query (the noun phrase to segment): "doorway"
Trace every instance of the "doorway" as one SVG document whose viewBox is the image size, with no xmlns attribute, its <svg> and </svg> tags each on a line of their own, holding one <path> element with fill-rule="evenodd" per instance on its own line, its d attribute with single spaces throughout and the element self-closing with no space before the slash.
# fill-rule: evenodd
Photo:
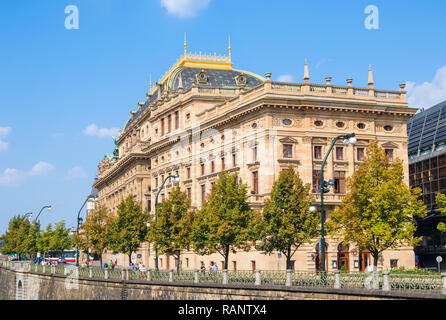
<svg viewBox="0 0 446 320">
<path fill-rule="evenodd" d="M 371 260 L 371 256 L 370 251 L 366 249 L 366 250 L 361 251 L 359 255 L 359 263 L 360 271 L 362 272 L 366 271 L 368 266 L 372 265 Z"/>
<path fill-rule="evenodd" d="M 316 252 L 316 256 L 315 261 L 316 271 L 318 272 L 322 271 L 322 256 L 320 252 L 319 245 L 319 243 L 318 243 L 315 250 Z M 328 271 L 328 257 L 327 252 L 328 246 L 326 242 L 325 245 L 325 271 Z"/>
<path fill-rule="evenodd" d="M 337 262 L 338 268 L 339 270 L 348 271 L 349 271 L 349 246 L 344 246 L 341 242 L 338 246 Z"/>
</svg>

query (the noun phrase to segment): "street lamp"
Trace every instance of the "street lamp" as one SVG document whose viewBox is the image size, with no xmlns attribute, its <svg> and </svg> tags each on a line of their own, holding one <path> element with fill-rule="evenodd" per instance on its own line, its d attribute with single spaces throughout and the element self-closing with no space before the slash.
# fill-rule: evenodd
<svg viewBox="0 0 446 320">
<path fill-rule="evenodd" d="M 35 219 L 36 223 L 37 221 L 38 229 L 38 238 L 40 238 L 40 220 L 38 220 L 39 217 L 43 210 L 46 209 L 49 211 L 53 210 L 51 205 L 46 205 L 48 206 L 43 206 L 39 212 L 36 218 Z M 38 254 L 39 256 L 39 253 Z"/>
<path fill-rule="evenodd" d="M 321 166 L 320 175 L 320 192 L 321 196 L 320 203 L 311 205 L 320 205 L 321 209 L 321 237 L 319 246 L 321 255 L 321 279 L 324 283 L 326 278 L 325 261 L 325 233 L 324 226 L 325 220 L 324 203 L 323 198 L 325 193 L 330 190 L 326 188 L 330 185 L 334 185 L 334 181 L 330 180 L 329 182 L 325 182 L 323 176 L 323 172 L 326 161 L 333 148 L 336 141 L 340 139 L 344 139 L 343 144 L 347 146 L 347 145 L 356 143 L 355 133 L 348 133 L 350 134 L 340 135 L 334 138 L 328 151 L 324 158 Z M 316 208 L 313 207 L 313 213 Z"/>
<path fill-rule="evenodd" d="M 83 220 L 80 216 L 81 212 L 88 200 L 92 199 L 96 199 L 98 196 L 98 191 L 96 188 L 92 187 L 90 195 L 87 197 L 80 209 L 77 216 L 77 225 L 76 232 L 78 237 L 79 235 L 79 228 L 80 222 L 81 224 Z M 79 265 L 78 244 L 76 240 L 76 264 L 77 268 Z"/>
<path fill-rule="evenodd" d="M 158 199 L 159 195 L 168 179 L 171 178 L 172 178 L 173 183 L 178 183 L 180 180 L 179 175 L 170 175 L 166 177 L 162 183 L 156 195 L 155 202 L 155 224 L 157 221 L 157 215 L 158 203 Z M 158 264 L 158 249 L 155 249 L 155 267 L 157 273 L 159 271 Z"/>
</svg>

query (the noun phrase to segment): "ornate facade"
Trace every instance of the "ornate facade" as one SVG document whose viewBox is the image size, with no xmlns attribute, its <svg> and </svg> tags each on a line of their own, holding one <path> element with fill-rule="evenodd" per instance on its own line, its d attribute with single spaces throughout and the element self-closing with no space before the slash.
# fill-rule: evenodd
<svg viewBox="0 0 446 320">
<path fill-rule="evenodd" d="M 354 146 L 336 145 L 325 167 L 324 179 L 334 179 L 335 186 L 324 198 L 329 213 L 345 196 L 345 179 L 354 172 L 364 156 L 367 145 L 374 139 L 386 149 L 390 157 L 403 159 L 406 169 L 408 163 L 406 122 L 417 110 L 408 108 L 404 83 L 400 85 L 400 91 L 375 90 L 371 67 L 367 88 L 354 87 L 350 78 L 345 86 L 334 86 L 328 76 L 325 84 L 311 84 L 307 63 L 305 63 L 303 83 L 272 82 L 270 72 L 265 77 L 232 68 L 230 47 L 228 56 L 187 54 L 186 45 L 184 54 L 162 79 L 146 94 L 147 101 L 138 103 L 137 110 L 132 112 L 116 143 L 118 151 L 113 157 L 105 157 L 98 165 L 98 178 L 93 185 L 99 190 L 98 204 L 107 206 L 116 214 L 119 202 L 130 194 L 154 215 L 155 195 L 165 178 L 173 173 L 180 176 L 180 186 L 190 196 L 193 207 L 200 208 L 220 171 L 236 172 L 249 187 L 249 202 L 253 208 L 261 209 L 265 198 L 269 195 L 273 183 L 282 169 L 291 166 L 297 170 L 304 182 L 312 184 L 315 199 L 319 200 L 318 172 L 331 140 L 338 134 L 356 132 L 357 142 Z M 371 256 L 366 252 L 355 252 L 353 244 L 347 249 L 327 239 L 327 266 L 329 271 L 344 264 L 350 271 L 361 270 L 370 263 Z M 272 270 L 285 268 L 285 260 L 277 255 L 264 255 L 254 250 L 230 255 L 228 269 L 249 270 L 253 269 Z M 402 247 L 397 250 L 389 250 L 383 253 L 379 263 L 380 268 L 389 269 L 391 264 L 410 268 L 414 266 L 413 247 Z M 293 257 L 295 269 L 312 270 L 318 267 L 319 258 L 316 238 L 313 244 L 302 246 Z M 181 262 L 183 270 L 199 268 L 202 260 L 207 267 L 212 260 L 221 268 L 223 258 L 219 255 L 201 256 L 185 251 Z M 147 243 L 133 257 L 151 269 L 155 266 L 154 252 Z M 159 268 L 174 268 L 177 262 L 171 257 L 160 255 Z M 169 180 L 161 191 L 159 202 L 168 196 L 173 184 Z M 126 263 L 125 257 L 119 257 L 120 264 Z"/>
</svg>

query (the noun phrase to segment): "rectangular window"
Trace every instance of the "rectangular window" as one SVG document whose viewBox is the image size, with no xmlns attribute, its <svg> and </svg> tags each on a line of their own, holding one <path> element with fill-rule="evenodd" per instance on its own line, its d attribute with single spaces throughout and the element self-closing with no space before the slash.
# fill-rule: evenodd
<svg viewBox="0 0 446 320">
<path fill-rule="evenodd" d="M 161 128 L 161 136 L 165 135 L 164 134 L 164 130 L 165 128 L 164 123 L 165 121 L 163 117 L 161 120 L 161 126 L 160 124 Z"/>
<path fill-rule="evenodd" d="M 236 271 L 237 271 L 237 262 L 236 261 L 232 261 L 233 265 L 233 270 Z"/>
<path fill-rule="evenodd" d="M 221 163 L 222 171 L 225 170 L 225 159 L 223 156 L 221 159 Z"/>
<path fill-rule="evenodd" d="M 343 147 L 336 147 L 336 160 L 343 160 Z"/>
<path fill-rule="evenodd" d="M 150 214 L 151 211 L 151 207 L 152 209 L 151 204 L 151 200 L 148 200 L 148 211 Z"/>
<path fill-rule="evenodd" d="M 187 195 L 190 200 L 191 198 L 191 188 L 187 188 L 186 191 L 187 189 Z"/>
<path fill-rule="evenodd" d="M 236 160 L 236 154 L 233 154 L 232 157 L 233 167 L 236 167 L 237 165 L 237 160 L 236 162 L 237 158 Z"/>
<path fill-rule="evenodd" d="M 290 144 L 284 144 L 283 147 L 283 157 L 286 158 L 292 158 L 292 145 Z"/>
<path fill-rule="evenodd" d="M 320 146 L 314 146 L 314 159 L 321 159 L 322 157 L 322 147 Z"/>
<path fill-rule="evenodd" d="M 251 261 L 252 272 L 253 271 L 257 270 L 256 269 L 256 261 Z"/>
<path fill-rule="evenodd" d="M 253 194 L 257 194 L 259 193 L 258 186 L 258 172 L 256 171 L 252 173 L 253 175 Z"/>
<path fill-rule="evenodd" d="M 393 268 L 398 268 L 398 260 L 396 259 L 391 259 L 390 262 L 390 267 Z"/>
<path fill-rule="evenodd" d="M 157 189 L 158 185 L 158 178 L 155 178 L 155 186 Z"/>
<path fill-rule="evenodd" d="M 319 193 L 320 191 L 320 171 L 318 170 L 313 170 L 313 188 L 312 192 L 315 193 Z"/>
<path fill-rule="evenodd" d="M 334 193 L 338 193 L 343 194 L 345 193 L 345 172 L 343 171 L 335 171 L 334 174 Z"/>
<path fill-rule="evenodd" d="M 385 153 L 391 163 L 393 160 L 393 149 L 385 149 Z"/>
<path fill-rule="evenodd" d="M 206 196 L 206 188 L 204 184 L 202 185 L 201 186 L 201 203 L 204 204 Z"/>
<path fill-rule="evenodd" d="M 295 260 L 290 260 L 290 262 L 289 269 L 294 271 L 295 269 Z"/>
<path fill-rule="evenodd" d="M 179 127 L 179 113 L 177 110 L 175 113 L 175 129 L 178 129 Z"/>
<path fill-rule="evenodd" d="M 189 268 L 189 258 L 184 259 L 186 260 L 186 267 Z"/>
<path fill-rule="evenodd" d="M 213 161 L 211 161 L 211 172 L 213 173 L 215 170 L 215 162 Z"/>
<path fill-rule="evenodd" d="M 256 162 L 257 160 L 257 146 L 256 146 L 252 149 L 253 151 L 253 162 Z"/>
<path fill-rule="evenodd" d="M 168 128 L 167 127 L 168 131 L 166 132 L 170 133 L 171 131 L 172 119 L 171 115 L 168 115 L 168 124 L 167 122 Z"/>
<path fill-rule="evenodd" d="M 204 175 L 205 173 L 205 164 L 201 164 L 201 175 Z"/>
<path fill-rule="evenodd" d="M 357 161 L 363 161 L 364 159 L 364 148 L 357 148 Z"/>
<path fill-rule="evenodd" d="M 191 177 L 191 170 L 189 166 L 186 170 L 187 174 L 187 179 L 190 179 Z"/>
</svg>

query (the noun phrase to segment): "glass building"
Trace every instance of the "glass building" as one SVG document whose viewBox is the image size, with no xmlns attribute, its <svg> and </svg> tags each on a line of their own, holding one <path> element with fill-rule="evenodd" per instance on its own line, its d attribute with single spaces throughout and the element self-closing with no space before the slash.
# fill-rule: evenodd
<svg viewBox="0 0 446 320">
<path fill-rule="evenodd" d="M 437 269 L 438 264 L 435 259 L 438 255 L 443 257 L 442 269 L 446 269 L 446 233 L 441 233 L 437 228 L 438 223 L 446 220 L 446 216 L 442 216 L 436 204 L 435 200 L 436 194 L 440 192 L 446 195 L 446 101 L 445 101 L 426 110 L 419 112 L 407 121 L 407 131 L 409 138 L 408 152 L 409 158 L 409 183 L 411 187 L 418 187 L 422 189 L 423 193 L 423 200 L 428 209 L 428 215 L 424 218 L 418 220 L 417 236 L 423 236 L 421 243 L 415 248 L 415 252 L 419 267 Z"/>
</svg>

